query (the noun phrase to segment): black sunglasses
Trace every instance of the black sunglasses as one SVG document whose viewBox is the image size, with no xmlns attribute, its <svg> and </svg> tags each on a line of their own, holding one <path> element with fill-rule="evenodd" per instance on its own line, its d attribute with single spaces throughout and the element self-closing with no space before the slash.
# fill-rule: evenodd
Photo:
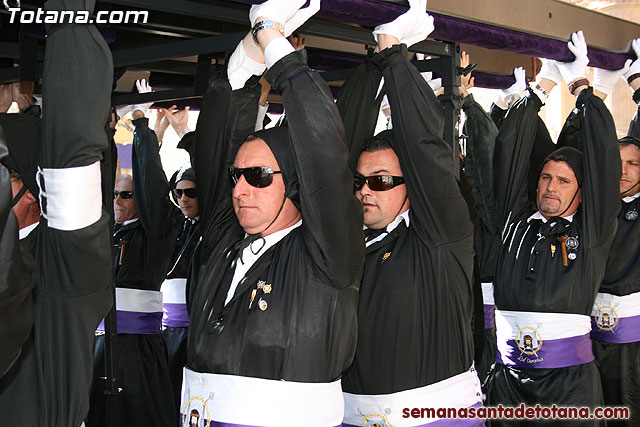
<svg viewBox="0 0 640 427">
<path fill-rule="evenodd" d="M 119 195 L 121 198 L 122 199 L 131 199 L 133 196 L 133 191 L 120 191 L 114 190 L 113 193 L 113 198 L 116 199 Z"/>
<path fill-rule="evenodd" d="M 362 189 L 365 183 L 367 184 L 371 191 L 386 191 L 391 189 L 397 186 L 406 183 L 403 177 L 394 176 L 388 175 L 377 175 L 365 177 L 361 175 L 354 175 L 354 191 L 358 191 Z"/>
<path fill-rule="evenodd" d="M 229 174 L 230 182 L 232 188 L 235 187 L 241 176 L 244 176 L 248 184 L 254 187 L 261 188 L 268 187 L 273 181 L 273 175 L 283 173 L 280 171 L 273 171 L 270 167 L 262 166 L 257 167 L 241 168 L 229 167 Z"/>
<path fill-rule="evenodd" d="M 175 189 L 174 188 L 173 193 L 176 199 L 181 199 L 183 195 L 183 194 L 192 199 L 194 199 L 198 197 L 198 193 L 197 188 L 193 187 L 192 188 L 180 189 Z"/>
</svg>

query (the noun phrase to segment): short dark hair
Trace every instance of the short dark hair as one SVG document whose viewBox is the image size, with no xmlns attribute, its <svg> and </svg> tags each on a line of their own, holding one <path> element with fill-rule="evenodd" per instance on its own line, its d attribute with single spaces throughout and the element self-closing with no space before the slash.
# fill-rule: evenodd
<svg viewBox="0 0 640 427">
<path fill-rule="evenodd" d="M 387 149 L 393 149 L 390 143 L 390 131 L 384 131 L 374 136 L 366 139 L 362 145 L 361 149 L 361 153 L 366 152 L 370 153 L 380 151 Z"/>
</svg>

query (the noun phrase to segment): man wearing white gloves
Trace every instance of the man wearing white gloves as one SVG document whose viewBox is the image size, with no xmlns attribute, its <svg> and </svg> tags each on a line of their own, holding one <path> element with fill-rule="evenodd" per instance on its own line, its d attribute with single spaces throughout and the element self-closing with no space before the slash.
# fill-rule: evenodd
<svg viewBox="0 0 640 427">
<path fill-rule="evenodd" d="M 467 208 L 455 178 L 450 146 L 442 139 L 444 119 L 441 106 L 428 83 L 408 60 L 407 46 L 425 39 L 433 29 L 433 18 L 426 13 L 426 0 L 411 0 L 409 11 L 391 23 L 376 27 L 374 34 L 378 41 L 377 53 L 346 82 L 338 101 L 350 139 L 351 153 L 356 161 L 354 190 L 364 209 L 366 255 L 358 311 L 358 344 L 353 365 L 345 372 L 342 381 L 345 399 L 345 416 L 343 425 L 352 427 L 366 425 L 420 426 L 439 421 L 435 416 L 411 416 L 411 408 L 468 408 L 481 405 L 480 383 L 473 366 L 472 308 L 473 232 Z M 377 109 L 373 98 L 384 75 L 384 88 L 390 103 L 393 128 L 371 137 L 373 130 L 368 119 Z M 467 426 L 483 425 L 483 420 L 454 420 L 456 425 Z"/>
<path fill-rule="evenodd" d="M 624 406 L 630 408 L 632 418 L 624 422 L 620 421 L 619 425 L 637 425 L 640 417 L 640 312 L 640 222 L 638 215 L 640 207 L 640 134 L 636 116 L 629 132 L 629 136 L 619 139 L 622 164 L 622 174 L 619 189 L 622 204 L 618 217 L 618 229 L 608 257 L 604 278 L 600 287 L 592 313 L 592 329 L 591 334 L 596 359 L 599 363 L 604 395 L 604 401 L 607 406 Z M 640 59 L 636 59 L 630 66 L 625 67 L 623 77 L 636 92 L 640 87 Z M 635 39 L 632 44 L 637 56 L 640 57 L 640 39 Z M 615 425 L 613 421 L 608 425 Z"/>
<path fill-rule="evenodd" d="M 285 37 L 319 9 L 320 0 L 301 10 L 306 0 L 270 0 L 251 9 L 252 33 L 248 34 L 231 57 L 227 69 L 215 74 L 208 87 L 197 126 L 193 165 L 200 192 L 199 203 L 203 237 L 196 255 L 197 281 L 189 283 L 190 329 L 181 403 L 182 423 L 202 425 L 283 426 L 337 427 L 342 421 L 344 409 L 339 377 L 352 361 L 356 343 L 356 308 L 364 255 L 361 209 L 354 195 L 342 122 L 327 85 L 319 75 L 307 68 L 305 51 L 295 51 Z M 282 95 L 289 126 L 255 132 L 259 93 L 258 77 L 267 67 L 266 80 Z"/>
<path fill-rule="evenodd" d="M 619 202 L 617 194 L 620 171 L 620 159 L 613 120 L 608 110 L 584 77 L 588 59 L 585 38 L 580 32 L 573 34 L 569 47 L 576 57 L 572 63 L 549 63 L 525 97 L 513 106 L 501 127 L 496 142 L 494 162 L 495 174 L 495 196 L 499 228 L 502 232 L 502 246 L 495 275 L 495 288 L 497 352 L 496 364 L 488 380 L 488 404 L 516 406 L 521 403 L 581 407 L 602 406 L 602 390 L 589 336 L 591 325 L 590 316 L 597 290 L 604 274 L 606 258 L 615 233 Z M 527 197 L 527 176 L 539 110 L 547 99 L 550 91 L 563 77 L 577 100 L 575 104 L 584 123 L 570 141 L 581 147 L 582 151 L 570 146 L 564 146 L 550 154 L 540 169 L 537 187 L 536 207 L 532 206 Z M 495 425 L 517 425 L 523 421 L 494 420 Z M 598 425 L 598 420 L 575 421 L 584 426 Z M 606 90 L 606 82 L 598 79 L 593 86 Z"/>
</svg>

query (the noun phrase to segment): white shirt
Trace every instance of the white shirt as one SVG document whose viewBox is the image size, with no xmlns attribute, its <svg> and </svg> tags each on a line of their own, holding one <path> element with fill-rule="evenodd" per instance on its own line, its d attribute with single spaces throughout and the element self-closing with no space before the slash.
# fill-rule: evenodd
<svg viewBox="0 0 640 427">
<path fill-rule="evenodd" d="M 630 203 L 637 198 L 640 197 L 640 192 L 639 192 L 632 196 L 624 197 L 622 200 L 626 203 Z"/>
<path fill-rule="evenodd" d="M 238 284 L 252 266 L 269 248 L 273 246 L 281 240 L 293 230 L 302 225 L 302 219 L 295 224 L 289 227 L 271 234 L 263 238 L 256 240 L 243 250 L 241 256 L 236 263 L 233 279 L 225 300 L 225 307 L 233 297 Z"/>
<path fill-rule="evenodd" d="M 123 226 L 124 226 L 137 221 L 139 220 L 139 217 L 129 220 L 123 222 L 122 225 Z"/>
<path fill-rule="evenodd" d="M 390 224 L 388 224 L 383 233 L 370 241 L 366 242 L 367 247 L 374 243 L 379 241 L 383 239 L 390 233 L 404 220 L 407 227 L 409 227 L 410 221 L 409 213 L 410 209 L 408 209 L 402 213 L 395 218 Z M 366 225 L 363 229 L 367 229 Z"/>
<path fill-rule="evenodd" d="M 19 240 L 21 240 L 27 237 L 39 224 L 39 222 L 36 222 L 19 230 Z"/>
<path fill-rule="evenodd" d="M 532 215 L 527 219 L 527 223 L 531 222 L 531 220 L 538 219 L 542 220 L 544 224 L 545 223 L 547 222 L 547 219 L 542 215 L 540 211 L 538 211 Z M 569 222 L 573 222 L 573 220 L 575 213 L 571 215 L 563 218 L 569 221 Z"/>
</svg>

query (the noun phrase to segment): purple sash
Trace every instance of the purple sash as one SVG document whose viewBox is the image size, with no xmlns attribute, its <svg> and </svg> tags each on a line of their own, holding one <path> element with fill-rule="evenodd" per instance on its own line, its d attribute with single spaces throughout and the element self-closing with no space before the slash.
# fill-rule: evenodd
<svg viewBox="0 0 640 427">
<path fill-rule="evenodd" d="M 547 340 L 537 343 L 538 348 L 524 348 L 522 351 L 515 340 L 508 340 L 509 352 L 503 355 L 498 348 L 496 356 L 496 362 L 508 366 L 515 366 L 521 368 L 560 368 L 584 364 L 594 360 L 591 341 L 588 334 L 584 335 L 553 340 Z"/>
<path fill-rule="evenodd" d="M 141 312 L 123 311 L 117 310 L 117 330 L 119 334 L 159 334 L 162 330 L 162 312 Z M 96 331 L 104 331 L 104 321 L 102 321 Z"/>
<path fill-rule="evenodd" d="M 495 328 L 495 305 L 483 304 L 484 310 L 484 329 L 490 329 Z"/>
<path fill-rule="evenodd" d="M 591 338 L 600 342 L 621 344 L 622 343 L 640 342 L 640 316 L 632 316 L 630 317 L 620 317 L 610 330 L 605 326 L 604 328 L 598 325 L 594 317 L 591 317 L 592 330 L 591 333 Z"/>
<path fill-rule="evenodd" d="M 164 314 L 162 318 L 162 325 L 166 327 L 185 328 L 189 326 L 189 314 L 185 303 L 163 303 L 163 310 Z"/>
</svg>

